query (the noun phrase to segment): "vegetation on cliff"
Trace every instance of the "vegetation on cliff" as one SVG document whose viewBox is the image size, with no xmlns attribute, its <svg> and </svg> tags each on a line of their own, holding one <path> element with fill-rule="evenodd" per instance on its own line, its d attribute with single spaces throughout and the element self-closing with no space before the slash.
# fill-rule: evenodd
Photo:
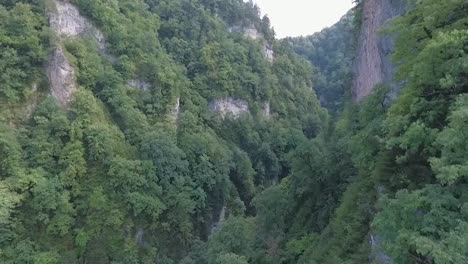
<svg viewBox="0 0 468 264">
<path fill-rule="evenodd" d="M 357 14 L 360 9 L 356 7 L 348 12 L 339 22 L 332 26 L 310 36 L 293 38 L 287 38 L 283 41 L 287 42 L 294 50 L 298 54 L 312 64 L 313 68 L 313 80 L 314 88 L 320 100 L 321 104 L 331 112 L 338 112 L 343 109 L 345 102 L 350 101 L 351 95 L 350 87 L 352 82 L 353 65 L 358 34 L 357 25 L 360 24 L 360 18 Z"/>
<path fill-rule="evenodd" d="M 83 17 L 71 21 L 88 20 L 104 34 L 105 54 L 94 38 L 55 36 L 47 22 L 51 12 L 62 12 L 56 6 L 57 1 L 2 1 L 0 29 L 2 68 L 0 92 L 1 100 L 9 105 L 1 110 L 0 215 L 0 258 L 3 263 L 175 263 L 206 246 L 207 239 L 225 218 L 238 217 L 240 228 L 252 227 L 254 221 L 241 218 L 255 215 L 254 196 L 289 175 L 291 165 L 287 153 L 327 128 L 327 112 L 321 108 L 311 87 L 310 66 L 285 45 L 276 43 L 267 18 L 260 19 L 256 6 L 242 1 L 126 0 L 110 2 L 102 0 L 81 0 L 71 1 Z M 47 96 L 48 85 L 44 66 L 56 45 L 63 48 L 66 58 L 74 68 L 74 78 L 78 87 L 68 108 L 61 107 L 52 96 Z M 234 98 L 247 102 L 249 111 L 238 117 L 222 117 L 210 109 L 209 103 L 225 98 Z M 253 261 L 248 257 L 235 256 L 230 250 L 213 249 L 210 242 L 208 262 Z M 275 59 L 269 62 L 265 48 L 274 49 Z M 11 108 L 28 110 L 19 114 L 9 112 Z M 254 251 L 254 244 L 239 242 L 248 246 L 248 252 Z M 247 237 L 255 234 L 246 230 Z M 71 23 L 65 26 L 80 26 Z"/>
<path fill-rule="evenodd" d="M 75 0 L 70 2 L 105 36 L 105 50 L 91 37 L 64 37 L 60 43 L 47 22 L 57 0 L 18 1 L 0 0 L 0 257 L 1 263 L 136 263 L 231 264 L 262 263 L 381 263 L 382 256 L 396 263 L 464 263 L 468 261 L 467 243 L 468 217 L 466 210 L 467 141 L 468 46 L 467 5 L 465 0 L 442 1 L 436 0 L 410 1 L 408 12 L 394 21 L 389 29 L 398 35 L 393 58 L 398 69 L 395 78 L 404 84 L 396 99 L 386 84 L 376 86 L 372 94 L 359 104 L 350 104 L 350 78 L 355 24 L 347 16 L 340 24 L 317 35 L 297 40 L 276 41 L 267 17 L 260 18 L 256 5 L 238 0 Z M 77 88 L 69 107 L 62 107 L 49 95 L 45 64 L 56 45 L 63 46 L 65 56 L 73 66 Z M 246 107 L 237 115 L 222 115 L 209 105 L 220 100 L 242 102 Z M 332 119 L 320 105 L 318 97 L 333 114 Z M 294 51 L 313 63 L 301 59 Z"/>
</svg>

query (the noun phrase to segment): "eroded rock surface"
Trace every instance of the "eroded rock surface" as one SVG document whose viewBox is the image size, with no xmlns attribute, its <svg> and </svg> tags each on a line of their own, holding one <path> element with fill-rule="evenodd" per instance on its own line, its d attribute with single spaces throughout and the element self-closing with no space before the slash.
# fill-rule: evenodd
<svg viewBox="0 0 468 264">
<path fill-rule="evenodd" d="M 176 97 L 175 101 L 172 107 L 167 115 L 168 120 L 174 124 L 177 125 L 177 123 L 180 113 L 180 105 L 181 105 L 180 101 L 180 97 Z"/>
<path fill-rule="evenodd" d="M 255 27 L 255 26 L 252 25 L 248 27 L 237 26 L 233 26 L 228 28 L 228 31 L 232 33 L 238 33 L 242 34 L 246 37 L 255 40 L 261 40 L 262 42 L 262 51 L 266 59 L 271 62 L 274 60 L 274 52 L 271 46 L 264 38 L 263 34 L 258 31 Z"/>
<path fill-rule="evenodd" d="M 84 33 L 88 28 L 88 23 L 85 18 L 81 16 L 78 10 L 75 6 L 68 2 L 63 1 L 55 1 L 56 11 L 50 15 L 50 25 L 53 30 L 57 33 L 62 36 L 77 36 Z"/>
<path fill-rule="evenodd" d="M 242 114 L 249 113 L 249 107 L 247 102 L 243 100 L 231 98 L 229 97 L 227 98 L 226 98 L 214 100 L 209 104 L 210 111 L 220 114 L 222 118 L 231 117 L 235 119 L 239 118 Z"/>
<path fill-rule="evenodd" d="M 67 106 L 71 101 L 76 90 L 75 75 L 75 71 L 65 55 L 64 49 L 62 43 L 62 37 L 82 37 L 89 36 L 94 38 L 98 44 L 99 51 L 103 54 L 105 53 L 105 42 L 104 35 L 91 24 L 85 17 L 81 16 L 77 7 L 67 1 L 57 0 L 53 1 L 56 9 L 48 14 L 50 27 L 56 34 L 58 38 L 58 43 L 56 43 L 56 48 L 53 52 L 49 60 L 47 67 L 47 75 L 49 80 L 51 95 L 63 106 Z"/>
<path fill-rule="evenodd" d="M 76 6 L 67 1 L 57 0 L 55 2 L 56 7 L 56 11 L 51 13 L 49 16 L 49 21 L 51 28 L 55 31 L 58 36 L 70 37 L 87 36 L 93 37 L 97 41 L 99 49 L 104 52 L 105 46 L 105 39 L 103 33 L 93 26 L 89 21 L 89 20 L 82 16 Z"/>
<path fill-rule="evenodd" d="M 269 46 L 268 45 L 264 45 L 263 48 L 263 52 L 265 57 L 268 61 L 273 62 L 274 58 L 274 53 L 273 49 Z"/>
<path fill-rule="evenodd" d="M 262 112 L 261 112 L 264 117 L 269 118 L 270 118 L 271 114 L 271 107 L 269 102 L 265 102 L 262 106 Z"/>
<path fill-rule="evenodd" d="M 173 108 L 171 112 L 171 116 L 175 119 L 177 119 L 180 113 L 180 97 L 177 97 Z"/>
<path fill-rule="evenodd" d="M 63 49 L 59 45 L 55 50 L 51 56 L 47 69 L 47 76 L 48 76 L 51 94 L 62 106 L 66 106 L 70 103 L 73 94 L 76 90 L 75 77 L 75 72 L 73 68 L 65 56 Z"/>
<path fill-rule="evenodd" d="M 393 262 L 391 258 L 385 253 L 381 247 L 381 241 L 380 237 L 374 234 L 370 234 L 371 255 L 371 259 L 374 263 L 383 264 L 393 264 Z"/>
<path fill-rule="evenodd" d="M 210 234 L 212 234 L 218 230 L 225 221 L 226 219 L 226 206 L 223 206 L 221 209 L 221 210 L 217 216 L 217 220 L 211 225 L 210 230 Z"/>
<path fill-rule="evenodd" d="M 142 80 L 138 79 L 133 79 L 129 81 L 128 82 L 128 86 L 136 88 L 142 91 L 148 91 L 150 89 L 151 85 L 148 83 Z"/>
<path fill-rule="evenodd" d="M 257 39 L 263 38 L 262 34 L 260 34 L 256 28 L 252 26 L 247 28 L 243 32 L 246 37 L 256 40 Z"/>
<path fill-rule="evenodd" d="M 357 54 L 355 64 L 355 76 L 353 86 L 353 99 L 357 102 L 361 100 L 370 94 L 375 86 L 382 83 L 388 84 L 396 88 L 397 84 L 392 83 L 392 79 L 394 71 L 394 66 L 391 60 L 391 51 L 393 48 L 395 36 L 389 36 L 388 34 L 381 32 L 382 27 L 391 19 L 404 13 L 406 4 L 404 0 L 365 0 L 363 3 L 363 9 L 361 31 L 359 36 Z"/>
</svg>

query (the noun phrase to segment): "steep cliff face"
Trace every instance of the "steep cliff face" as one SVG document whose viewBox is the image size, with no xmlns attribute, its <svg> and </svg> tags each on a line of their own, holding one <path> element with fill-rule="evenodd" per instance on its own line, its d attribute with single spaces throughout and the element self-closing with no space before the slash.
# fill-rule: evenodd
<svg viewBox="0 0 468 264">
<path fill-rule="evenodd" d="M 229 33 L 238 33 L 242 34 L 246 37 L 251 39 L 261 41 L 263 54 L 265 57 L 269 62 L 273 62 L 274 58 L 275 55 L 270 43 L 266 40 L 261 32 L 259 32 L 255 26 L 252 25 L 248 27 L 238 26 L 233 26 L 228 28 Z"/>
<path fill-rule="evenodd" d="M 70 103 L 73 94 L 76 90 L 75 77 L 75 72 L 65 55 L 62 47 L 58 46 L 50 57 L 47 69 L 47 76 L 48 76 L 51 94 L 62 106 L 66 106 Z"/>
<path fill-rule="evenodd" d="M 235 119 L 237 119 L 245 114 L 251 114 L 251 108 L 247 101 L 230 97 L 213 100 L 209 103 L 209 108 L 212 113 L 218 114 L 224 119 L 228 117 Z M 269 119 L 272 115 L 270 102 L 264 102 L 260 105 L 260 109 L 259 113 L 262 118 Z M 179 107 L 179 97 L 172 113 L 173 116 L 178 116 Z"/>
<path fill-rule="evenodd" d="M 209 106 L 210 110 L 215 113 L 219 113 L 223 119 L 224 118 L 228 116 L 234 117 L 233 118 L 235 119 L 239 118 L 241 115 L 249 112 L 249 107 L 247 102 L 243 100 L 231 98 L 229 97 L 212 101 Z"/>
<path fill-rule="evenodd" d="M 79 10 L 72 4 L 67 1 L 56 0 L 55 2 L 55 10 L 49 13 L 49 23 L 51 28 L 57 36 L 58 41 L 57 46 L 50 57 L 47 69 L 47 76 L 48 76 L 51 94 L 62 106 L 67 106 L 72 99 L 73 94 L 76 90 L 75 77 L 75 72 L 73 68 L 65 55 L 62 45 L 62 39 L 70 37 L 91 36 L 97 41 L 100 52 L 104 54 L 105 48 L 105 42 L 103 34 L 92 25 L 87 19 L 80 15 Z"/>
<path fill-rule="evenodd" d="M 362 4 L 362 20 L 354 69 L 355 76 L 352 90 L 354 102 L 358 102 L 370 94 L 375 85 L 382 83 L 388 84 L 395 89 L 399 86 L 392 82 L 392 76 L 394 71 L 394 67 L 391 61 L 391 51 L 394 44 L 395 37 L 381 31 L 382 27 L 386 25 L 392 18 L 402 14 L 405 10 L 405 0 L 364 0 Z"/>
<path fill-rule="evenodd" d="M 42 259 L 55 263 L 104 263 L 118 261 L 124 263 L 215 263 L 230 251 L 223 248 L 225 243 L 208 242 L 211 228 L 214 236 L 226 226 L 229 234 L 229 218 L 234 219 L 234 235 L 241 238 L 242 254 L 253 253 L 245 258 L 257 263 L 255 238 L 269 239 L 254 226 L 254 197 L 267 187 L 278 182 L 292 170 L 288 154 L 300 146 L 304 149 L 328 124 L 327 112 L 321 108 L 311 85 L 309 68 L 290 50 L 277 45 L 267 19 L 260 19 L 251 2 L 233 1 L 142 0 L 122 1 L 95 0 L 15 0 L 0 6 L 0 38 L 5 49 L 0 48 L 0 101 L 9 100 L 29 116 L 30 120 L 19 120 L 17 111 L 9 111 L 6 116 L 0 111 L 0 190 L 7 202 L 0 232 L 0 263 L 27 263 Z M 232 17 L 232 25 L 245 20 L 245 31 L 229 34 L 221 17 Z M 194 261 L 180 261 L 191 252 L 202 257 Z M 265 253 L 263 240 L 258 242 L 260 255 Z M 29 75 L 37 75 L 19 84 L 18 80 Z M 13 118 L 17 121 L 11 126 L 4 122 Z M 269 63 L 273 58 L 273 46 L 277 62 Z M 43 37 L 43 48 L 36 44 Z M 209 11 L 212 4 L 220 10 Z M 204 250 L 199 255 L 197 247 Z"/>
</svg>

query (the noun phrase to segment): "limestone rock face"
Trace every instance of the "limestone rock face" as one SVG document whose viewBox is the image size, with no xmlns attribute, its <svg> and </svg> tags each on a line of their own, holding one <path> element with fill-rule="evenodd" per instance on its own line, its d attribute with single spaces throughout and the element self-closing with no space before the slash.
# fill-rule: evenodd
<svg viewBox="0 0 468 264">
<path fill-rule="evenodd" d="M 273 62 L 274 58 L 274 53 L 273 49 L 269 46 L 268 45 L 264 45 L 263 50 L 264 55 L 269 62 Z"/>
<path fill-rule="evenodd" d="M 392 83 L 392 79 L 394 71 L 394 66 L 391 60 L 391 51 L 393 48 L 395 36 L 391 36 L 381 32 L 382 27 L 391 19 L 404 13 L 406 4 L 404 0 L 363 0 L 363 8 L 361 31 L 359 37 L 356 59 L 354 68 L 355 76 L 352 89 L 354 102 L 358 102 L 370 94 L 375 86 L 382 83 L 389 84 L 396 89 L 397 84 Z"/>
<path fill-rule="evenodd" d="M 180 101 L 180 97 L 176 97 L 176 99 L 172 107 L 167 115 L 168 120 L 177 126 L 177 122 L 180 114 L 180 105 L 181 105 Z"/>
<path fill-rule="evenodd" d="M 150 89 L 151 85 L 148 83 L 142 80 L 138 79 L 133 79 L 128 82 L 128 86 L 136 88 L 142 91 L 148 91 Z"/>
<path fill-rule="evenodd" d="M 226 210 L 227 210 L 226 206 L 223 206 L 220 211 L 218 217 L 217 215 L 217 220 L 213 223 L 212 224 L 210 228 L 210 234 L 212 234 L 218 230 L 225 221 L 226 219 Z"/>
<path fill-rule="evenodd" d="M 62 106 L 66 106 L 70 103 L 73 94 L 76 90 L 75 77 L 75 72 L 73 68 L 70 64 L 65 56 L 63 49 L 59 46 L 53 53 L 49 61 L 49 64 L 47 68 L 47 76 L 48 76 L 51 94 Z"/>
<path fill-rule="evenodd" d="M 371 255 L 371 261 L 372 259 L 375 263 L 382 264 L 393 264 L 393 262 L 391 258 L 382 250 L 381 245 L 381 241 L 380 237 L 374 234 L 370 234 Z"/>
<path fill-rule="evenodd" d="M 76 91 L 75 72 L 72 66 L 66 57 L 62 44 L 62 37 L 72 37 L 91 36 L 97 41 L 99 50 L 102 54 L 105 52 L 105 42 L 104 35 L 91 24 L 85 17 L 81 16 L 77 7 L 67 1 L 55 0 L 55 11 L 48 13 L 50 28 L 56 33 L 58 40 L 57 46 L 50 57 L 47 67 L 47 74 L 49 81 L 51 94 L 64 107 L 68 106 L 73 97 L 73 93 Z"/>
<path fill-rule="evenodd" d="M 171 112 L 171 116 L 175 119 L 177 119 L 180 113 L 180 97 L 177 97 L 176 100 L 175 104 Z"/>
<path fill-rule="evenodd" d="M 239 33 L 243 34 L 246 38 L 249 38 L 253 40 L 258 40 L 262 41 L 262 51 L 266 59 L 271 62 L 274 60 L 274 52 L 271 46 L 264 38 L 263 34 L 258 31 L 255 27 L 255 26 L 252 25 L 248 27 L 237 26 L 233 26 L 228 28 L 228 31 L 232 33 Z"/>
<path fill-rule="evenodd" d="M 254 40 L 259 39 L 263 37 L 262 34 L 259 33 L 255 27 L 252 26 L 244 30 L 244 35 L 249 38 L 254 39 Z"/>
<path fill-rule="evenodd" d="M 50 26 L 57 34 L 65 36 L 77 36 L 84 33 L 89 27 L 87 20 L 81 16 L 77 8 L 73 5 L 71 3 L 59 1 L 55 1 L 57 12 L 51 14 L 50 19 Z"/>
<path fill-rule="evenodd" d="M 269 102 L 265 102 L 262 107 L 262 112 L 261 112 L 263 116 L 263 117 L 267 118 L 270 118 L 271 114 L 271 107 Z"/>
<path fill-rule="evenodd" d="M 104 36 L 101 31 L 96 28 L 84 17 L 80 13 L 77 7 L 67 1 L 61 0 L 55 0 L 56 12 L 52 12 L 49 16 L 49 21 L 51 28 L 55 31 L 58 36 L 71 37 L 86 36 L 90 36 L 94 38 L 97 42 L 100 50 L 104 51 L 105 47 L 105 40 Z"/>
<path fill-rule="evenodd" d="M 235 119 L 239 118 L 242 114 L 249 113 L 249 107 L 247 102 L 243 100 L 228 97 L 226 98 L 214 100 L 209 104 L 210 111 L 220 114 L 222 118 L 225 118 L 229 116 Z"/>
</svg>

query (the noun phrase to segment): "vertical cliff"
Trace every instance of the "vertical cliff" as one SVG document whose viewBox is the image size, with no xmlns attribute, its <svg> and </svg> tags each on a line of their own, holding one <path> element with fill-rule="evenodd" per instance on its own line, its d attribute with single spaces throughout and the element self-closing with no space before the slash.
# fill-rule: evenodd
<svg viewBox="0 0 468 264">
<path fill-rule="evenodd" d="M 386 25 L 392 18 L 402 14 L 405 10 L 405 0 L 364 0 L 362 3 L 362 19 L 354 70 L 355 77 L 353 83 L 352 91 L 354 101 L 358 102 L 365 97 L 370 94 L 375 85 L 382 83 L 388 84 L 397 89 L 397 84 L 391 84 L 394 67 L 391 61 L 391 52 L 394 42 L 394 37 L 381 31 L 382 27 Z"/>
<path fill-rule="evenodd" d="M 67 106 L 72 99 L 74 93 L 77 89 L 75 81 L 75 71 L 65 55 L 62 40 L 68 38 L 86 36 L 91 36 L 97 41 L 100 52 L 104 53 L 105 45 L 104 35 L 98 30 L 84 17 L 80 13 L 77 7 L 65 0 L 54 0 L 55 8 L 48 14 L 50 26 L 56 35 L 57 39 L 56 48 L 50 58 L 47 68 L 47 75 L 49 80 L 52 96 L 63 106 Z"/>
<path fill-rule="evenodd" d="M 354 65 L 354 74 L 352 90 L 353 101 L 358 102 L 370 95 L 375 86 L 379 84 L 389 85 L 394 93 L 399 88 L 399 84 L 393 81 L 393 76 L 395 69 L 391 56 L 396 36 L 389 34 L 382 29 L 394 18 L 404 13 L 406 8 L 406 0 L 363 0 L 361 4 L 362 17 L 360 30 Z M 369 258 L 373 263 L 386 264 L 391 264 L 393 261 L 382 248 L 382 243 L 379 234 L 371 233 L 369 241 L 371 252 Z"/>
</svg>

